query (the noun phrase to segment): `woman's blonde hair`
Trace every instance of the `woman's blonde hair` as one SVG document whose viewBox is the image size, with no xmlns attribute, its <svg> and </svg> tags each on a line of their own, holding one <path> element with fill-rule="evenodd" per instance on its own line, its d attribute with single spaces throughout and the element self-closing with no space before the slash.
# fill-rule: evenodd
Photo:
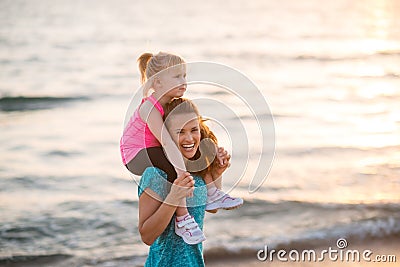
<svg viewBox="0 0 400 267">
<path fill-rule="evenodd" d="M 197 117 L 199 121 L 200 133 L 201 134 L 200 141 L 206 139 L 210 142 L 204 148 L 212 151 L 205 151 L 203 155 L 200 155 L 199 149 L 196 153 L 193 159 L 197 161 L 201 166 L 205 166 L 200 171 L 198 166 L 193 166 L 193 168 L 199 170 L 199 171 L 195 171 L 195 173 L 203 177 L 207 172 L 211 172 L 218 167 L 218 161 L 216 157 L 215 157 L 218 144 L 217 138 L 214 134 L 205 123 L 206 119 L 203 119 L 197 107 L 191 100 L 183 98 L 176 98 L 167 104 L 164 110 L 164 120 L 166 124 L 173 119 L 173 115 L 182 114 L 194 113 Z M 196 160 L 202 157 L 201 162 Z M 172 116 L 168 116 L 173 112 Z M 190 171 L 190 168 L 187 169 Z"/>
<path fill-rule="evenodd" d="M 180 64 L 184 64 L 185 62 L 183 58 L 177 55 L 165 52 L 160 52 L 157 54 L 147 53 L 143 53 L 138 59 L 139 70 L 141 75 L 141 83 L 143 84 L 150 78 L 159 72 L 170 67 Z"/>
</svg>

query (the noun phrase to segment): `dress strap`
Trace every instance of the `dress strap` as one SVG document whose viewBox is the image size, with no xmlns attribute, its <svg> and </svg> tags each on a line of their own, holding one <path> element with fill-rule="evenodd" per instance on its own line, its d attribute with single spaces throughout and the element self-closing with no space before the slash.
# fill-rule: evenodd
<svg viewBox="0 0 400 267">
<path fill-rule="evenodd" d="M 153 95 L 151 95 L 145 99 L 149 100 L 154 105 L 161 114 L 161 116 L 164 116 L 164 111 L 162 106 Z"/>
</svg>

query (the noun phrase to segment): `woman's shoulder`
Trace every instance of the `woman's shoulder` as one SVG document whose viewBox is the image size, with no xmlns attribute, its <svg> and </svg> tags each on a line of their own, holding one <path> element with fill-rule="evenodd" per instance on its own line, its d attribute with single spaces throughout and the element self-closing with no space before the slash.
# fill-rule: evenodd
<svg viewBox="0 0 400 267">
<path fill-rule="evenodd" d="M 166 180 L 167 175 L 164 171 L 156 167 L 152 166 L 153 167 L 147 167 L 143 173 L 142 175 L 142 179 L 145 176 L 150 176 L 152 177 L 157 175 L 160 176 L 165 177 Z"/>
<path fill-rule="evenodd" d="M 157 193 L 160 197 L 164 199 L 166 196 L 168 192 L 168 187 L 167 175 L 165 172 L 158 168 L 154 167 L 149 167 L 147 168 L 146 168 L 142 175 L 138 185 L 138 194 L 139 196 L 148 188 Z"/>
</svg>

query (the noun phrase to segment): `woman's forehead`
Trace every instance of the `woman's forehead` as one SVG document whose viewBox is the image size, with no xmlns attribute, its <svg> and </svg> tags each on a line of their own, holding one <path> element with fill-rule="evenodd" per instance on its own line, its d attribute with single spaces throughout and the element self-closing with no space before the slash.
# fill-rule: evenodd
<svg viewBox="0 0 400 267">
<path fill-rule="evenodd" d="M 173 114 L 173 111 L 168 117 L 168 123 L 175 128 L 175 127 L 184 128 L 182 127 L 196 125 L 200 122 L 199 121 L 197 116 L 195 113 Z"/>
</svg>

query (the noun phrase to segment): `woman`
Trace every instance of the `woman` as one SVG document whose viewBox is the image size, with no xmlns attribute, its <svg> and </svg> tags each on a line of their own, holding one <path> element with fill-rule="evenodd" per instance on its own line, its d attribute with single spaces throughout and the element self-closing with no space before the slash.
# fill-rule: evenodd
<svg viewBox="0 0 400 267">
<path fill-rule="evenodd" d="M 145 266 L 204 266 L 202 251 L 202 243 L 191 245 L 186 243 L 175 233 L 176 227 L 174 215 L 180 201 L 188 196 L 193 195 L 193 197 L 187 199 L 187 207 L 192 217 L 187 217 L 184 221 L 186 228 L 195 227 L 195 221 L 202 230 L 207 198 L 207 190 L 203 175 L 207 173 L 213 173 L 214 177 L 220 177 L 229 165 L 230 156 L 225 150 L 220 148 L 215 159 L 211 159 L 206 155 L 215 155 L 215 151 L 210 153 L 203 149 L 200 156 L 200 141 L 205 139 L 214 141 L 214 151 L 216 144 L 216 138 L 204 123 L 195 105 L 189 100 L 180 98 L 172 101 L 165 109 L 165 124 L 172 138 L 189 165 L 192 161 L 205 167 L 192 175 L 188 172 L 181 174 L 172 185 L 168 183 L 166 173 L 156 167 L 150 167 L 145 170 L 139 184 L 139 232 L 144 243 L 151 246 Z"/>
</svg>

